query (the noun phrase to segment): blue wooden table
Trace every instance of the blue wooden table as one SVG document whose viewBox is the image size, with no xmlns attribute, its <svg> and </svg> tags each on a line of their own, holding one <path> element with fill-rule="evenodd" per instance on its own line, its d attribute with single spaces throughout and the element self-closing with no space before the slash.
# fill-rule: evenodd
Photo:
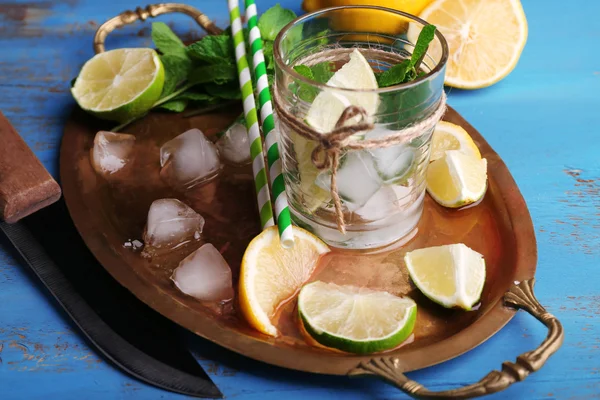
<svg viewBox="0 0 600 400">
<path fill-rule="evenodd" d="M 600 1 L 523 0 L 529 24 L 529 39 L 517 68 L 509 77 L 491 88 L 470 92 L 450 90 L 449 102 L 482 133 L 505 161 L 521 189 L 533 217 L 539 250 L 536 294 L 541 302 L 563 322 L 567 336 L 562 348 L 539 373 L 491 398 L 524 399 L 600 399 L 600 138 Z M 0 1 L 0 107 L 52 174 L 57 177 L 57 160 L 63 125 L 74 104 L 68 89 L 69 82 L 92 54 L 92 37 L 99 24 L 126 9 L 146 4 L 130 0 L 4 1 Z M 63 313 L 59 312 L 35 278 L 5 251 L 8 243 L 0 238 L 0 399 L 131 399 L 184 398 L 145 385 L 119 372 L 89 348 Z M 198 338 L 191 340 L 202 365 L 228 398 L 249 399 L 379 399 L 406 398 L 398 391 L 377 380 L 319 376 L 274 368 L 231 353 Z M 503 362 L 537 346 L 546 334 L 540 323 L 520 312 L 502 331 L 481 346 L 448 363 L 408 374 L 428 387 L 439 390 L 474 382 Z M 141 24 L 111 34 L 106 47 L 149 46 L 149 24 Z M 228 25 L 225 1 L 187 1 L 213 17 L 221 27 Z M 189 19 L 167 16 L 161 18 L 189 40 L 201 34 Z M 259 7 L 263 10 L 274 4 L 275 0 L 260 0 Z M 299 12 L 300 0 L 282 2 Z"/>
</svg>

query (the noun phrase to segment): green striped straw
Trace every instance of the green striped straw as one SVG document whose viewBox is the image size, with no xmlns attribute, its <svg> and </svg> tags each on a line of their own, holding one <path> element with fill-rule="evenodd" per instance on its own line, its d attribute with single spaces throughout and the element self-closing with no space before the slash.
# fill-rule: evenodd
<svg viewBox="0 0 600 400">
<path fill-rule="evenodd" d="M 273 112 L 263 51 L 263 44 L 258 26 L 257 10 L 254 0 L 245 0 L 246 12 L 246 18 L 248 22 L 249 32 L 250 50 L 253 60 L 254 73 L 257 80 L 257 86 L 258 100 L 262 125 L 262 130 L 267 150 L 267 159 L 277 222 L 282 246 L 288 248 L 293 246 L 294 240 L 290 213 L 286 194 L 278 145 L 277 134 L 275 130 Z"/>
<path fill-rule="evenodd" d="M 261 225 L 263 229 L 268 227 L 274 225 L 272 205 L 270 197 L 262 144 L 258 122 L 258 118 L 255 106 L 251 76 L 247 61 L 239 7 L 239 0 L 228 0 L 232 32 L 239 78 L 239 82 L 243 100 L 243 106 L 250 145 L 253 172 Z"/>
</svg>

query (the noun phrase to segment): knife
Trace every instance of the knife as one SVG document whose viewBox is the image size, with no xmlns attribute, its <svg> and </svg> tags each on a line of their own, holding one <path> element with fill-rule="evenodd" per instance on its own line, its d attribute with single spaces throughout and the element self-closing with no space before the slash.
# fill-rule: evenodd
<svg viewBox="0 0 600 400">
<path fill-rule="evenodd" d="M 112 278 L 95 259 L 83 242 L 71 220 L 64 201 L 60 200 L 61 189 L 2 113 L 0 112 L 0 211 L 0 227 L 20 256 L 24 264 L 28 265 L 91 344 L 114 365 L 135 378 L 165 390 L 196 397 L 213 398 L 223 398 L 222 394 L 184 345 L 179 332 L 180 328 L 148 307 Z"/>
</svg>

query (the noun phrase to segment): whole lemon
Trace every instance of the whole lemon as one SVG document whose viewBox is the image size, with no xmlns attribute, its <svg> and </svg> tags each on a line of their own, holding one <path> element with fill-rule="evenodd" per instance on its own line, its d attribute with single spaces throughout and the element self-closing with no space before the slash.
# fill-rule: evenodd
<svg viewBox="0 0 600 400">
<path fill-rule="evenodd" d="M 331 18 L 332 22 L 332 28 L 341 31 L 370 32 L 394 35 L 403 32 L 406 28 L 406 24 L 407 20 L 401 16 L 374 10 L 354 10 L 350 9 L 337 12 L 337 14 Z M 324 8 L 351 5 L 369 5 L 385 7 L 405 12 L 413 15 L 417 15 L 434 0 L 304 0 L 302 6 L 305 11 L 310 12 L 316 11 Z"/>
</svg>

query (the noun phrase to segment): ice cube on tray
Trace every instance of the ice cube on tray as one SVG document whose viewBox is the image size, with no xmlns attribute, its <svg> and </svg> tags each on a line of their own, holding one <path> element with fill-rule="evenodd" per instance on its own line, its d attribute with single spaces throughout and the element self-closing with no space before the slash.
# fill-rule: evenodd
<svg viewBox="0 0 600 400">
<path fill-rule="evenodd" d="M 161 176 L 170 186 L 181 189 L 189 189 L 207 180 L 216 176 L 221 167 L 217 149 L 215 145 L 205 137 L 203 133 L 198 129 L 190 129 L 164 144 L 160 150 Z"/>
<path fill-rule="evenodd" d="M 146 227 L 144 234 L 144 240 L 145 246 L 144 253 L 149 255 L 157 250 L 166 249 L 173 249 L 194 240 L 199 240 L 205 223 L 204 218 L 184 203 L 176 199 L 160 199 L 153 202 L 149 209 Z"/>
<path fill-rule="evenodd" d="M 96 172 L 102 175 L 109 175 L 118 171 L 124 167 L 128 161 L 133 149 L 135 142 L 135 136 L 128 134 L 123 134 L 104 131 L 100 131 L 95 135 L 93 147 L 91 153 L 92 164 Z"/>
<path fill-rule="evenodd" d="M 251 159 L 250 150 L 250 145 L 246 128 L 243 124 L 236 122 L 226 130 L 223 136 L 221 136 L 217 142 L 217 147 L 222 158 L 228 163 L 240 165 L 249 163 Z"/>
<path fill-rule="evenodd" d="M 175 269 L 171 278 L 178 289 L 184 293 L 203 301 L 224 301 L 232 299 L 234 295 L 232 283 L 232 273 L 229 266 L 223 257 L 215 247 L 211 244 L 205 244 L 180 262 L 179 266 Z"/>
</svg>

